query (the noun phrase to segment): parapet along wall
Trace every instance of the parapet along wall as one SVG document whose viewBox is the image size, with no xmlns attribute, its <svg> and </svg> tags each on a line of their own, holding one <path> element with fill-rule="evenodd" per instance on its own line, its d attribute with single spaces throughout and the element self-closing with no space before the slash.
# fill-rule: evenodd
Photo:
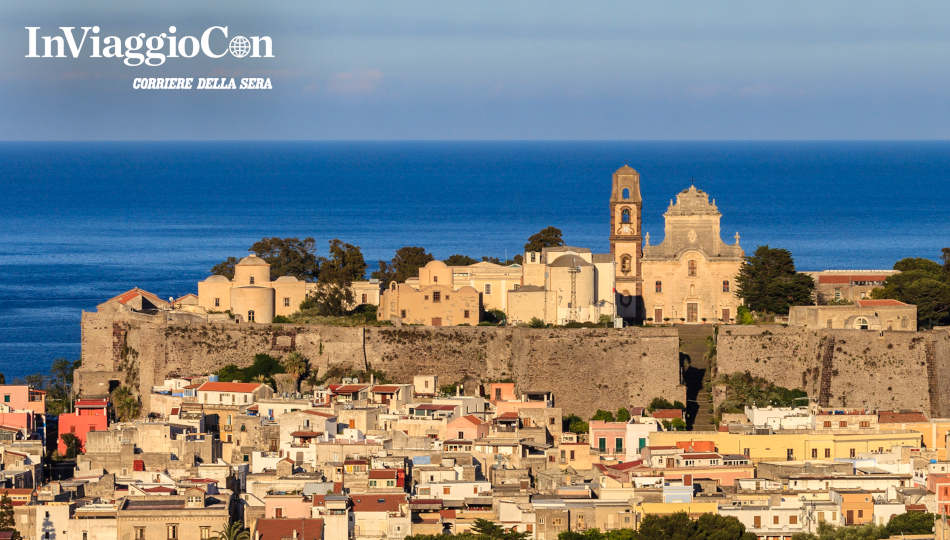
<svg viewBox="0 0 950 540">
<path fill-rule="evenodd" d="M 477 383 L 512 378 L 521 390 L 550 390 L 565 413 L 591 414 L 599 408 L 607 409 L 646 404 L 654 397 L 685 400 L 685 388 L 680 385 L 677 330 L 670 328 L 586 329 L 546 329 L 475 327 L 345 327 L 219 323 L 185 316 L 153 315 L 119 311 L 82 314 L 82 365 L 76 376 L 76 390 L 84 395 L 103 395 L 119 383 L 137 389 L 147 405 L 150 388 L 169 375 L 203 375 L 229 364 L 248 366 L 256 353 L 266 353 L 278 358 L 295 349 L 307 357 L 320 374 L 335 366 L 353 370 L 376 369 L 398 382 L 410 382 L 416 374 L 438 374 L 440 384 L 464 382 L 470 392 Z"/>
<path fill-rule="evenodd" d="M 914 409 L 935 417 L 950 416 L 950 329 L 914 332 L 843 330 L 810 330 L 802 328 L 774 326 L 723 326 L 718 331 L 716 373 L 721 374 L 747 371 L 789 388 L 803 388 L 823 406 L 883 409 Z"/>
</svg>

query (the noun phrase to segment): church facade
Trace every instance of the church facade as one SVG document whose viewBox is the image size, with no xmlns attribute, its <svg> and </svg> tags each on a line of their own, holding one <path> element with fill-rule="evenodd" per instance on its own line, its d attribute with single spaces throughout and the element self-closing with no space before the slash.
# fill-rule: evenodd
<svg viewBox="0 0 950 540">
<path fill-rule="evenodd" d="M 722 242 L 720 234 L 720 213 L 714 201 L 710 201 L 708 194 L 692 186 L 679 193 L 664 214 L 665 223 L 663 241 L 651 246 L 649 233 L 641 233 L 642 201 L 639 188 L 639 173 L 625 165 L 614 173 L 610 202 L 611 224 L 610 247 L 616 263 L 616 278 L 617 316 L 627 320 L 642 321 L 649 324 L 682 323 L 691 324 L 733 322 L 741 301 L 735 293 L 735 279 L 743 262 L 744 253 L 740 245 L 738 232 L 732 245 Z"/>
</svg>

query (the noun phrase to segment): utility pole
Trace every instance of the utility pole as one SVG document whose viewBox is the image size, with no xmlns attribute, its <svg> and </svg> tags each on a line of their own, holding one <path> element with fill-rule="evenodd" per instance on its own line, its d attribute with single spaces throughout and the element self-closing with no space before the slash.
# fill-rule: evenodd
<svg viewBox="0 0 950 540">
<path fill-rule="evenodd" d="M 571 321 L 577 321 L 577 309 L 576 286 L 577 275 L 581 270 L 579 266 L 571 266 L 568 271 L 570 273 L 571 285 L 570 308 L 570 313 Z"/>
</svg>

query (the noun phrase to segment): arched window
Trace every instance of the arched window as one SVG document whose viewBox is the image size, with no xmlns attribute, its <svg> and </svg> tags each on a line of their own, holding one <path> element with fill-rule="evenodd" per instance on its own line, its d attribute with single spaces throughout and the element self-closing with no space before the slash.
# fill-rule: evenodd
<svg viewBox="0 0 950 540">
<path fill-rule="evenodd" d="M 697 264 L 695 260 L 689 260 L 688 263 L 688 276 L 691 277 L 695 277 L 697 274 Z"/>
<path fill-rule="evenodd" d="M 622 210 L 621 218 L 621 222 L 624 223 L 630 223 L 631 216 L 630 211 L 627 207 Z"/>
<path fill-rule="evenodd" d="M 629 194 L 630 192 L 628 188 L 624 188 L 622 191 L 622 198 L 626 200 L 627 199 L 629 199 Z"/>
<path fill-rule="evenodd" d="M 621 272 L 625 274 L 630 273 L 631 269 L 631 257 L 628 255 L 624 255 L 621 259 Z"/>
<path fill-rule="evenodd" d="M 855 321 L 854 325 L 856 329 L 866 330 L 869 329 L 869 324 L 868 320 L 864 317 L 857 317 Z"/>
<path fill-rule="evenodd" d="M 248 313 L 248 322 L 254 322 L 255 320 L 255 314 L 254 310 L 249 310 Z"/>
</svg>

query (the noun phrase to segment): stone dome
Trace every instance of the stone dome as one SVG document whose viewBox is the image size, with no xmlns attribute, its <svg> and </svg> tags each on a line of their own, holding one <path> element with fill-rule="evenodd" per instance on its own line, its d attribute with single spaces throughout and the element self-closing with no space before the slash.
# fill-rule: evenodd
<svg viewBox="0 0 950 540">
<path fill-rule="evenodd" d="M 240 260 L 236 265 L 243 266 L 269 266 L 269 263 L 255 254 L 252 253 L 245 257 Z"/>
</svg>

